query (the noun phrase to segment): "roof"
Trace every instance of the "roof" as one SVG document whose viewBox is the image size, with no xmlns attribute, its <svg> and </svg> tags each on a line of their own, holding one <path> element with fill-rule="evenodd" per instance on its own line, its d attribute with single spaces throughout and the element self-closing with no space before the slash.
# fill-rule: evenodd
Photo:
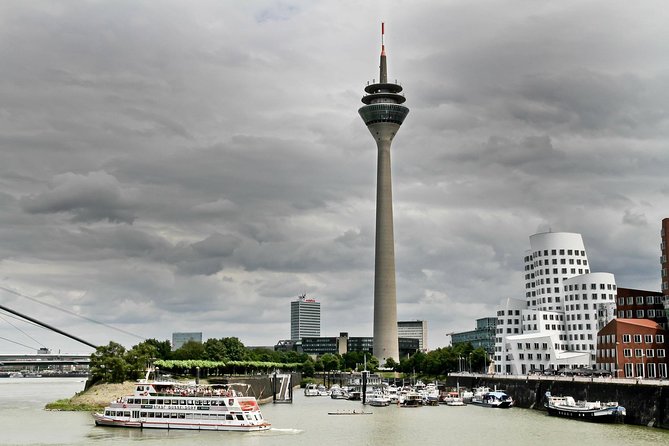
<svg viewBox="0 0 669 446">
<path fill-rule="evenodd" d="M 611 322 L 616 322 L 619 324 L 626 324 L 639 326 L 656 329 L 661 329 L 662 327 L 656 322 L 652 320 L 646 319 L 631 319 L 619 318 L 614 320 Z"/>
</svg>

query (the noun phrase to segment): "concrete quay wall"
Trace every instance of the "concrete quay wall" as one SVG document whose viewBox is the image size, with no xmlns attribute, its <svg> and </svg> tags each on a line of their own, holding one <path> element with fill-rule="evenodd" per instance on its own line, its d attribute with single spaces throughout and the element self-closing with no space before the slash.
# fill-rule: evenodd
<svg viewBox="0 0 669 446">
<path fill-rule="evenodd" d="M 451 387 L 463 387 L 472 388 L 482 386 L 504 390 L 513 397 L 515 406 L 519 407 L 545 411 L 544 404 L 544 396 L 547 391 L 559 396 L 571 396 L 577 400 L 600 401 L 616 401 L 626 408 L 625 423 L 669 429 L 669 381 L 641 381 L 604 378 L 566 377 L 532 376 L 518 377 L 487 375 L 454 374 L 447 377 L 447 385 Z"/>
</svg>

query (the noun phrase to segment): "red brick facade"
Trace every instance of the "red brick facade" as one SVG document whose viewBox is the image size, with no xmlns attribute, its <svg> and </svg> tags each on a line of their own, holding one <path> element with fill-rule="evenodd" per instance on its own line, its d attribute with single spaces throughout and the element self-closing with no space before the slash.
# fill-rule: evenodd
<svg viewBox="0 0 669 446">
<path fill-rule="evenodd" d="M 651 379 L 668 377 L 668 362 L 669 344 L 668 333 L 660 325 L 653 321 L 645 319 L 618 319 L 613 320 L 598 332 L 596 360 L 597 368 L 610 371 L 614 377 L 638 378 Z"/>
</svg>

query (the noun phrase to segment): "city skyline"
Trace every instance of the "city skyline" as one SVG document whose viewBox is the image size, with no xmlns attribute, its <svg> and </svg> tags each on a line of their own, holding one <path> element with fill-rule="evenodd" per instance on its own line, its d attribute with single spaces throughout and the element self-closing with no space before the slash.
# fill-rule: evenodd
<svg viewBox="0 0 669 446">
<path fill-rule="evenodd" d="M 553 4 L 444 1 L 314 2 L 282 2 L 92 2 L 11 2 L 0 6 L 0 51 L 5 61 L 0 78 L 0 142 L 0 303 L 97 344 L 113 341 L 132 346 L 144 338 L 170 339 L 172 332 L 202 331 L 209 338 L 235 336 L 247 345 L 272 345 L 290 331 L 286 308 L 294 297 L 306 293 L 322 302 L 322 335 L 372 336 L 374 258 L 375 154 L 358 113 L 362 82 L 378 71 L 379 22 L 388 25 L 389 75 L 397 77 L 411 103 L 411 125 L 404 126 L 393 143 L 393 192 L 398 320 L 428 320 L 431 348 L 449 345 L 446 333 L 471 330 L 476 319 L 493 315 L 502 298 L 524 299 L 522 259 L 529 235 L 547 231 L 581 233 L 596 270 L 614 273 L 618 286 L 660 291 L 660 227 L 669 206 L 667 171 L 669 61 L 665 56 L 667 10 L 663 3 L 617 4 L 601 1 L 568 1 Z M 26 345 L 75 352 L 91 349 L 0 314 L 0 336 Z M 118 328 L 123 333 L 38 304 L 23 295 Z M 26 348 L 0 338 L 0 352 L 24 352 Z"/>
</svg>

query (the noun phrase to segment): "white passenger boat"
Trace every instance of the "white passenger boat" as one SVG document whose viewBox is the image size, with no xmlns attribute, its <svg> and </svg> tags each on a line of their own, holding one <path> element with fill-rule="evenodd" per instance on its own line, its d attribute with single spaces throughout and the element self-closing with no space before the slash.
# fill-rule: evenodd
<svg viewBox="0 0 669 446">
<path fill-rule="evenodd" d="M 181 384 L 171 381 L 148 381 L 148 377 L 136 385 L 133 394 L 119 398 L 104 409 L 104 413 L 94 413 L 95 425 L 124 427 L 231 431 L 260 431 L 270 429 L 271 424 L 263 419 L 257 400 L 251 396 L 243 396 L 241 392 L 234 390 L 231 385 L 224 387 L 206 386 L 191 384 Z"/>
<path fill-rule="evenodd" d="M 626 415 L 626 410 L 616 402 L 603 402 L 597 401 L 593 402 L 583 401 L 575 401 L 573 397 L 569 396 L 552 396 L 550 392 L 546 392 L 546 401 L 545 406 L 549 415 L 568 418 L 572 418 L 585 421 L 608 423 L 623 423 Z"/>
<path fill-rule="evenodd" d="M 449 406 L 464 406 L 466 405 L 463 398 L 461 397 L 459 393 L 455 391 L 451 391 L 442 399 L 443 403 Z"/>
<path fill-rule="evenodd" d="M 371 406 L 382 407 L 389 406 L 391 401 L 389 396 L 385 394 L 382 390 L 379 389 L 374 391 L 369 395 L 367 399 L 367 403 Z"/>
<path fill-rule="evenodd" d="M 320 396 L 319 390 L 317 385 L 312 383 L 310 383 L 305 386 L 304 393 L 305 396 Z"/>
<path fill-rule="evenodd" d="M 479 388 L 479 391 L 475 392 L 471 402 L 472 404 L 476 404 L 487 407 L 502 408 L 508 408 L 513 406 L 513 400 L 511 396 L 500 390 L 491 391 L 486 388 Z"/>
</svg>

